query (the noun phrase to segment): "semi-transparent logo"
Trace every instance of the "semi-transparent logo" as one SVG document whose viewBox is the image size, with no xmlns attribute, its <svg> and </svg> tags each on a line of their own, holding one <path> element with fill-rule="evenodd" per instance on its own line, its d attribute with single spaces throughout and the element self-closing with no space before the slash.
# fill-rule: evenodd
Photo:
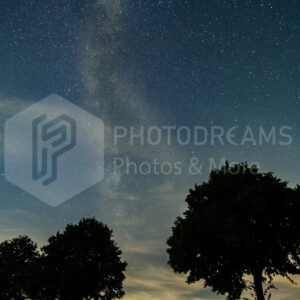
<svg viewBox="0 0 300 300">
<path fill-rule="evenodd" d="M 102 180 L 104 176 L 104 124 L 100 119 L 57 95 L 51 95 L 33 105 L 6 121 L 5 126 L 5 176 L 7 180 L 36 197 L 52 206 L 58 205 Z"/>
</svg>

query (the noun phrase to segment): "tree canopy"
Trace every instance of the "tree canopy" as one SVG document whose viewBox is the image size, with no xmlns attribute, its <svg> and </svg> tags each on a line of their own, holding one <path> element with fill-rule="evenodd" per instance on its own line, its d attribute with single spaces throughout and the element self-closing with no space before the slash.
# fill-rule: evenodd
<svg viewBox="0 0 300 300">
<path fill-rule="evenodd" d="M 48 239 L 48 244 L 42 248 L 40 252 L 37 251 L 37 246 L 29 237 L 25 236 L 5 241 L 0 244 L 0 300 L 20 300 L 24 299 L 41 300 L 71 300 L 94 299 L 109 300 L 122 298 L 124 294 L 122 282 L 125 278 L 124 272 L 127 264 L 121 260 L 121 251 L 112 238 L 112 232 L 107 226 L 93 218 L 88 219 L 82 219 L 77 225 L 69 224 L 62 233 L 59 232 Z"/>
<path fill-rule="evenodd" d="M 193 283 L 199 280 L 204 280 L 204 285 L 212 288 L 212 290 L 220 294 L 226 294 L 229 300 L 239 299 L 243 291 L 249 289 L 253 284 L 257 300 L 265 299 L 263 284 L 267 282 L 271 282 L 275 275 L 281 275 L 288 278 L 290 274 L 300 274 L 300 246 L 299 223 L 300 207 L 299 203 L 300 187 L 293 189 L 288 187 L 287 183 L 276 177 L 271 173 L 260 173 L 257 168 L 243 163 L 231 166 L 227 163 L 221 169 L 211 171 L 208 181 L 196 186 L 190 190 L 186 200 L 188 207 L 183 217 L 178 217 L 172 229 L 172 234 L 168 241 L 169 264 L 175 272 L 187 274 L 187 283 Z M 249 285 L 244 275 L 253 275 L 253 283 Z"/>
<path fill-rule="evenodd" d="M 0 245 L 0 299 L 3 300 L 19 299 L 17 300 L 27 299 L 29 286 L 31 284 L 30 279 L 31 270 L 33 262 L 38 258 L 37 246 L 29 237 L 25 236 L 19 236 L 19 237 L 4 241 Z"/>
<path fill-rule="evenodd" d="M 50 237 L 47 245 L 42 248 L 42 254 L 39 268 L 41 272 L 42 286 L 39 287 L 40 295 L 44 299 L 92 299 L 90 298 L 108 300 L 118 298 L 122 298 L 124 294 L 122 283 L 125 278 L 124 272 L 127 264 L 120 259 L 121 251 L 112 239 L 112 231 L 105 225 L 95 219 L 83 219 L 76 225 L 68 224 L 63 233 L 58 232 L 55 236 Z"/>
</svg>

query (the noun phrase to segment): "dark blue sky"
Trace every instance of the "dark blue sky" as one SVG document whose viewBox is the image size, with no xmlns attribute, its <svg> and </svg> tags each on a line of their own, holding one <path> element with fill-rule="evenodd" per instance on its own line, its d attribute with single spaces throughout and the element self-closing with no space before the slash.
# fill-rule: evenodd
<svg viewBox="0 0 300 300">
<path fill-rule="evenodd" d="M 300 5 L 298 1 L 133 1 L 128 4 L 125 0 L 122 4 L 122 49 L 130 82 L 144 88 L 153 100 L 168 107 L 173 104 L 190 114 L 193 107 L 200 109 L 212 103 L 222 106 L 229 105 L 238 113 L 244 109 L 253 109 L 270 110 L 275 102 L 282 106 L 282 97 L 290 105 L 295 103 L 299 96 L 299 67 L 295 61 L 299 54 L 299 15 Z M 84 35 L 85 26 L 91 19 L 92 1 L 37 1 L 1 1 L 1 27 L 0 32 L 1 42 L 1 91 L 3 95 L 34 96 L 38 99 L 54 90 L 67 94 L 70 88 L 76 97 L 80 98 L 82 83 L 82 75 L 78 63 L 84 43 Z"/>
</svg>

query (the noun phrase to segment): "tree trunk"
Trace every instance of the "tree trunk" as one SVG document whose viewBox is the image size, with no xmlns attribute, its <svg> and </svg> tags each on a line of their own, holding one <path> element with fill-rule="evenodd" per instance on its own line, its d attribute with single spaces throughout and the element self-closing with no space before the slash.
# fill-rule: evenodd
<svg viewBox="0 0 300 300">
<path fill-rule="evenodd" d="M 253 273 L 254 282 L 256 297 L 257 300 L 265 300 L 263 289 L 263 283 L 262 272 L 257 272 L 257 271 Z"/>
</svg>

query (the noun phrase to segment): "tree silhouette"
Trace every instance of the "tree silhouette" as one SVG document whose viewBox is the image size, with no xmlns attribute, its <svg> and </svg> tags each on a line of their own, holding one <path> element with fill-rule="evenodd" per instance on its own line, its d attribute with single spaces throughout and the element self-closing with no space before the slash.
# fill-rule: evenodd
<svg viewBox="0 0 300 300">
<path fill-rule="evenodd" d="M 271 283 L 274 276 L 278 274 L 290 279 L 289 274 L 300 274 L 300 252 L 299 217 L 300 207 L 299 203 L 300 188 L 292 189 L 284 182 L 269 173 L 260 173 L 256 167 L 250 167 L 245 163 L 237 164 L 231 167 L 227 163 L 219 170 L 213 170 L 210 174 L 209 180 L 191 190 L 186 199 L 189 208 L 184 212 L 184 217 L 178 217 L 172 230 L 172 234 L 168 241 L 169 264 L 175 272 L 187 274 L 187 283 L 193 283 L 203 278 L 205 286 L 210 286 L 215 293 L 226 295 L 228 300 L 239 299 L 243 291 L 249 289 L 253 286 L 257 300 L 264 300 L 266 295 L 263 289 L 263 283 Z M 249 284 L 244 275 L 252 275 L 253 283 Z"/>
<path fill-rule="evenodd" d="M 31 267 L 38 257 L 37 246 L 29 237 L 25 236 L 20 236 L 20 237 L 5 241 L 0 244 L 0 300 L 9 300 L 13 299 L 18 300 L 27 299 L 28 295 L 28 289 L 31 283 L 30 281 Z"/>
<path fill-rule="evenodd" d="M 67 225 L 63 233 L 58 233 L 54 236 L 50 237 L 47 245 L 42 248 L 42 254 L 39 260 L 38 266 L 39 274 L 34 280 L 35 291 L 32 291 L 31 297 L 34 299 L 59 299 L 63 300 L 68 299 L 76 300 L 83 299 L 99 299 L 108 300 L 118 298 L 122 298 L 124 294 L 122 283 L 125 278 L 124 273 L 127 264 L 120 259 L 121 252 L 112 239 L 112 231 L 105 225 L 95 219 L 82 219 L 78 225 Z"/>
</svg>

